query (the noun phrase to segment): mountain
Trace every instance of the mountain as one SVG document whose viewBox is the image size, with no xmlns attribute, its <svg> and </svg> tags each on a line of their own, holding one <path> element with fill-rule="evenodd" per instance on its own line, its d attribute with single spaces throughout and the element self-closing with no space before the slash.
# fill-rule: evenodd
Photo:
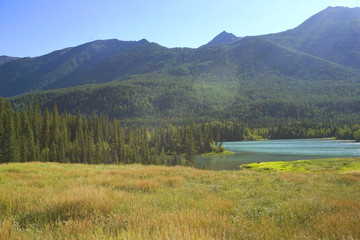
<svg viewBox="0 0 360 240">
<path fill-rule="evenodd" d="M 19 58 L 16 57 L 14 57 L 6 56 L 2 55 L 1 57 L 0 55 L 0 65 L 13 61 Z"/>
<path fill-rule="evenodd" d="M 205 45 L 202 46 L 209 46 L 222 45 L 226 45 L 231 44 L 241 39 L 241 37 L 237 37 L 233 34 L 232 33 L 228 33 L 225 31 L 223 31 L 209 42 Z"/>
<path fill-rule="evenodd" d="M 137 49 L 150 44 L 147 40 L 135 41 L 121 41 L 113 39 L 114 40 L 100 40 L 84 44 L 79 46 L 56 51 L 40 57 L 32 58 L 22 58 L 15 62 L 11 62 L 5 65 L 0 65 L 0 76 L 2 76 L 0 94 L 4 96 L 8 96 L 20 94 L 25 92 L 49 89 L 54 88 L 74 86 L 100 81 L 99 79 L 95 79 L 91 76 L 84 74 L 90 72 L 95 67 L 99 66 L 105 61 L 111 60 L 111 57 L 116 54 L 120 54 L 131 49 Z M 107 81 L 106 72 L 102 72 L 102 81 Z"/>
<path fill-rule="evenodd" d="M 279 33 L 262 36 L 260 38 L 265 38 L 284 46 L 290 48 L 338 63 L 350 67 L 360 69 L 360 8 L 330 7 L 313 16 L 294 29 Z"/>
<path fill-rule="evenodd" d="M 144 60 L 151 70 L 146 73 L 129 75 L 108 83 L 87 85 L 21 95 L 10 99 L 17 109 L 24 109 L 29 102 L 39 99 L 42 109 L 51 108 L 55 102 L 60 110 L 75 113 L 79 110 L 89 116 L 93 111 L 121 119 L 124 123 L 153 124 L 170 121 L 184 123 L 190 118 L 198 121 L 219 120 L 239 120 L 251 123 L 276 123 L 281 119 L 326 121 L 330 118 L 348 122 L 360 116 L 360 108 L 360 84 L 358 71 L 323 59 L 283 47 L 265 39 L 245 38 L 241 41 L 227 48 L 216 46 L 210 48 L 188 49 L 169 49 L 151 44 L 144 47 L 141 52 L 146 52 L 153 58 L 161 58 L 164 62 Z M 132 61 L 140 61 L 136 56 L 142 59 L 145 54 L 134 55 Z M 119 60 L 114 56 L 114 67 Z M 148 53 L 157 49 L 154 55 Z"/>
<path fill-rule="evenodd" d="M 312 17 L 296 28 L 281 33 L 243 38 L 237 42 L 232 34 L 223 32 L 206 46 L 195 49 L 185 48 L 167 48 L 146 40 L 134 41 L 104 40 L 92 42 L 75 47 L 59 50 L 37 58 L 26 58 L 0 65 L 0 95 L 8 97 L 17 109 L 25 109 L 28 103 L 38 98 L 42 109 L 51 108 L 53 104 L 57 103 L 59 110 L 75 113 L 79 110 L 86 114 L 105 113 L 112 117 L 116 117 L 127 123 L 134 122 L 145 124 L 150 122 L 185 121 L 190 118 L 198 121 L 219 120 L 239 120 L 255 124 L 272 124 L 284 121 L 336 121 L 346 123 L 357 122 L 360 117 L 360 70 L 357 66 L 359 48 L 357 35 L 359 30 L 356 24 L 359 18 L 357 13 L 358 9 L 336 8 L 329 8 Z"/>
<path fill-rule="evenodd" d="M 71 48 L 61 50 L 36 58 L 25 58 L 0 66 L 0 75 L 2 79 L 0 83 L 0 95 L 5 96 L 13 96 L 28 92 L 71 87 L 84 85 L 120 81 L 134 75 L 154 73 L 160 73 L 169 77 L 178 76 L 199 77 L 207 75 L 213 75 L 217 81 L 228 81 L 224 78 L 222 69 L 227 69 L 230 75 L 240 77 L 242 73 L 253 74 L 263 71 L 277 72 L 287 76 L 305 79 L 341 79 L 354 77 L 358 72 L 338 64 L 290 49 L 284 47 L 266 39 L 252 38 L 244 38 L 243 40 L 230 45 L 226 49 L 222 46 L 204 47 L 196 49 L 178 48 L 169 49 L 145 40 L 134 42 L 125 42 L 114 40 L 97 41 Z"/>
</svg>

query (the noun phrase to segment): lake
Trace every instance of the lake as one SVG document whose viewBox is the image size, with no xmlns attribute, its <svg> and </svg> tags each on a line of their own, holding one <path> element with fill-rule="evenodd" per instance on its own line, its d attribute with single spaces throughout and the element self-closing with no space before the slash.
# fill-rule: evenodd
<svg viewBox="0 0 360 240">
<path fill-rule="evenodd" d="M 270 161 L 286 161 L 310 159 L 335 158 L 340 157 L 360 157 L 360 143 L 352 141 L 346 140 L 314 139 L 291 139 L 289 140 L 277 140 L 255 141 L 229 142 L 224 142 L 223 145 L 226 149 L 226 150 L 236 152 L 232 155 L 216 156 L 197 156 L 195 164 L 195 168 L 203 168 L 217 170 L 238 170 L 240 165 L 246 163 Z"/>
</svg>

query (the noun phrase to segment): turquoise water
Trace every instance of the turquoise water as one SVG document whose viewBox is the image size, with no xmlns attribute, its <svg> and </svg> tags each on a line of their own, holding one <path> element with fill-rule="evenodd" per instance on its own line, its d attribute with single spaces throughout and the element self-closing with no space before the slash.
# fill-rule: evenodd
<svg viewBox="0 0 360 240">
<path fill-rule="evenodd" d="M 230 142 L 224 142 L 223 146 L 229 151 L 235 152 L 235 155 L 219 156 L 198 156 L 196 159 L 195 167 L 218 170 L 238 170 L 240 165 L 246 163 L 270 161 L 287 161 L 309 159 L 334 158 L 339 157 L 360 157 L 360 143 L 352 141 L 342 140 L 316 139 L 291 139 L 289 140 L 278 140 L 256 141 Z"/>
</svg>

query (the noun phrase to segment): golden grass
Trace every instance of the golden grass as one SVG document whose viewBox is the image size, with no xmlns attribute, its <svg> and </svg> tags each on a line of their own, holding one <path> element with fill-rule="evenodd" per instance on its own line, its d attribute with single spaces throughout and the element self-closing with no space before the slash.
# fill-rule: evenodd
<svg viewBox="0 0 360 240">
<path fill-rule="evenodd" d="M 216 172 L 183 167 L 139 166 L 141 165 L 118 166 L 57 164 L 51 163 L 35 163 L 17 164 L 0 164 L 0 240 L 6 239 L 360 239 L 360 173 L 352 169 L 352 172 L 258 172 L 249 170 Z"/>
</svg>

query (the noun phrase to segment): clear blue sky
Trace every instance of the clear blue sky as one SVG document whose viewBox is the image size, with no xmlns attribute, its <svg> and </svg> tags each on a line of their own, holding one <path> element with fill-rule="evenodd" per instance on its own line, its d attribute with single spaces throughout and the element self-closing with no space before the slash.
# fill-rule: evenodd
<svg viewBox="0 0 360 240">
<path fill-rule="evenodd" d="M 22 57 L 29 56 L 39 56 L 59 49 L 79 45 L 91 41 L 101 39 L 139 40 L 143 38 L 167 47 L 189 47 L 196 48 L 208 42 L 215 36 L 224 30 L 239 36 L 247 36 L 264 34 L 283 31 L 297 26 L 314 14 L 330 6 L 360 7 L 360 0 L 203 0 L 0 0 L 0 55 L 5 55 Z"/>
</svg>

